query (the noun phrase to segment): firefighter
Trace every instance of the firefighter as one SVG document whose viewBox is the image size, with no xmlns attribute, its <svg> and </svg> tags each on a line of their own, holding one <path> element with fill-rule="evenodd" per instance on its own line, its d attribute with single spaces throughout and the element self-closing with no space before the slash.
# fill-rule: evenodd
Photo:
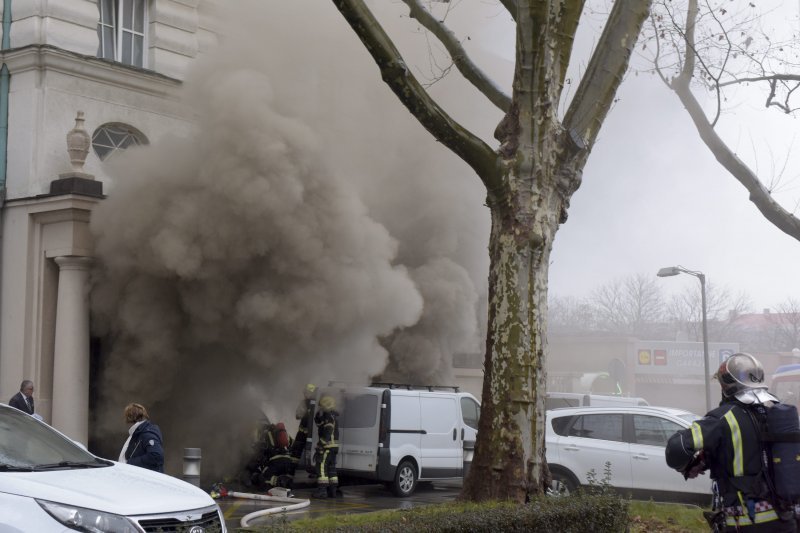
<svg viewBox="0 0 800 533">
<path fill-rule="evenodd" d="M 693 478 L 709 469 L 711 479 L 716 482 L 715 508 L 706 517 L 714 531 L 759 533 L 764 532 L 796 532 L 793 506 L 783 505 L 774 496 L 774 485 L 762 439 L 762 424 L 768 409 L 779 401 L 764 386 L 764 369 L 758 360 L 748 353 L 736 353 L 723 362 L 715 376 L 722 388 L 722 400 L 719 406 L 694 422 L 691 427 L 677 432 L 669 440 L 665 451 L 667 464 L 682 473 L 686 479 Z"/>
<path fill-rule="evenodd" d="M 291 489 L 291 479 L 292 467 L 290 451 L 291 443 L 283 423 L 280 422 L 271 427 L 267 435 L 268 442 L 267 447 L 267 458 L 266 463 L 261 471 L 260 484 L 267 490 L 277 486 Z"/>
<path fill-rule="evenodd" d="M 303 397 L 296 410 L 296 417 L 299 421 L 298 431 L 297 432 L 291 448 L 291 467 L 290 474 L 293 481 L 296 469 L 299 463 L 307 441 L 313 414 L 313 402 L 317 387 L 313 384 L 307 384 L 303 391 Z"/>
<path fill-rule="evenodd" d="M 267 418 L 263 417 L 253 429 L 253 451 L 252 455 L 244 468 L 241 478 L 241 482 L 247 487 L 256 487 L 261 488 L 261 472 L 268 459 L 268 445 L 269 439 L 267 436 L 271 429 L 271 424 Z"/>
<path fill-rule="evenodd" d="M 330 498 L 341 497 L 342 493 L 338 488 L 338 479 L 336 469 L 336 465 L 339 443 L 338 413 L 335 409 L 335 399 L 330 396 L 323 396 L 319 402 L 319 409 L 314 418 L 318 434 L 317 451 L 319 458 L 317 462 L 317 475 L 318 487 L 312 497 L 319 498 Z"/>
</svg>

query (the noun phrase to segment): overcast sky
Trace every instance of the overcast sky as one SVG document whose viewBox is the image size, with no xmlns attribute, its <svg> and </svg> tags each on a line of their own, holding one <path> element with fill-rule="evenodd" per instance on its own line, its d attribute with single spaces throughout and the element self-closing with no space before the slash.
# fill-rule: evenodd
<svg viewBox="0 0 800 533">
<path fill-rule="evenodd" d="M 660 267 L 678 265 L 705 273 L 710 283 L 726 286 L 734 295 L 744 290 L 750 297 L 754 311 L 775 307 L 789 297 L 800 300 L 800 244 L 767 222 L 748 199 L 747 191 L 717 163 L 703 143 L 677 97 L 655 76 L 630 73 L 618 93 L 619 100 L 606 120 L 584 172 L 583 186 L 573 196 L 568 220 L 557 233 L 550 272 L 550 295 L 583 297 L 599 285 L 636 273 L 656 273 Z M 736 107 L 721 119 L 719 130 L 733 145 L 742 158 L 763 176 L 772 176 L 800 141 L 797 119 L 763 107 L 764 96 L 749 97 L 739 91 Z M 486 22 L 472 30 L 471 37 L 495 54 L 512 58 L 513 32 L 504 29 L 503 9 L 484 3 L 482 15 Z M 800 197 L 800 165 L 791 158 L 784 180 L 782 204 L 791 210 Z M 798 3 L 780 7 L 781 27 L 796 32 L 798 27 Z M 695 278 L 685 275 L 661 280 L 667 292 L 679 291 L 688 286 L 699 286 Z M 596 16 L 593 23 L 583 25 L 575 50 L 589 49 L 592 25 L 597 29 L 602 17 Z"/>
<path fill-rule="evenodd" d="M 619 93 L 620 99 L 605 124 L 584 172 L 584 183 L 573 198 L 569 219 L 559 232 L 552 257 L 551 294 L 580 296 L 612 278 L 638 272 L 655 274 L 659 268 L 679 264 L 705 273 L 709 281 L 727 286 L 733 292 L 747 291 L 756 310 L 775 306 L 790 297 L 800 300 L 800 244 L 767 222 L 748 199 L 747 191 L 718 164 L 703 143 L 678 99 L 656 77 L 629 75 Z M 741 157 L 764 178 L 777 174 L 791 148 L 797 148 L 798 119 L 763 108 L 764 96 L 748 99 L 740 92 L 738 105 L 720 121 L 721 131 Z M 789 210 L 800 197 L 797 161 L 790 157 L 780 200 Z M 698 282 L 689 276 L 662 279 L 665 286 L 681 288 Z M 785 15 L 797 29 L 797 3 Z"/>
<path fill-rule="evenodd" d="M 621 90 L 621 100 L 608 119 L 584 173 L 584 183 L 573 199 L 568 222 L 561 229 L 555 242 L 551 271 L 551 294 L 581 296 L 597 285 L 617 277 L 639 272 L 655 274 L 660 267 L 679 264 L 705 273 L 709 281 L 727 286 L 735 292 L 747 291 L 756 309 L 775 306 L 789 296 L 800 299 L 800 244 L 768 223 L 749 201 L 745 189 L 720 167 L 699 139 L 694 127 L 675 96 L 668 92 L 654 79 L 629 78 Z M 698 282 L 689 276 L 663 279 L 663 284 L 673 287 Z"/>
</svg>

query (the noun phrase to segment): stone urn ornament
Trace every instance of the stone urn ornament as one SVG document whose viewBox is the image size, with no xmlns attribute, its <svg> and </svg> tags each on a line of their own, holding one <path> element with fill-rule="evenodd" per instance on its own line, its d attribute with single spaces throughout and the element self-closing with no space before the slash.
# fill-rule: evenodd
<svg viewBox="0 0 800 533">
<path fill-rule="evenodd" d="M 84 111 L 78 111 L 76 116 L 74 128 L 67 133 L 66 137 L 67 143 L 67 147 L 73 172 L 81 174 L 84 174 L 83 169 L 91 144 L 91 138 L 84 128 Z"/>
<path fill-rule="evenodd" d="M 103 198 L 103 183 L 95 178 L 92 174 L 82 171 L 91 145 L 91 138 L 84 128 L 84 111 L 78 111 L 75 121 L 75 127 L 66 134 L 67 148 L 72 170 L 58 175 L 58 178 L 50 182 L 50 195 L 78 194 L 88 196 Z"/>
</svg>

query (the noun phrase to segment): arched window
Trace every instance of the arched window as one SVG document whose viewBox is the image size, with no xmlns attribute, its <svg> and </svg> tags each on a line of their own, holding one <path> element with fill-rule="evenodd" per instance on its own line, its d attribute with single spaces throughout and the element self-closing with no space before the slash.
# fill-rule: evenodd
<svg viewBox="0 0 800 533">
<path fill-rule="evenodd" d="M 128 125 L 120 123 L 106 123 L 97 128 L 92 135 L 92 145 L 95 153 L 102 161 L 106 160 L 119 150 L 123 150 L 131 146 L 145 145 L 149 144 L 147 138 L 139 131 Z"/>
<path fill-rule="evenodd" d="M 145 67 L 145 29 L 147 25 L 147 13 L 146 6 L 147 0 L 98 0 L 100 15 L 97 29 L 99 41 L 98 57 L 120 62 L 129 65 L 140 67 Z"/>
</svg>

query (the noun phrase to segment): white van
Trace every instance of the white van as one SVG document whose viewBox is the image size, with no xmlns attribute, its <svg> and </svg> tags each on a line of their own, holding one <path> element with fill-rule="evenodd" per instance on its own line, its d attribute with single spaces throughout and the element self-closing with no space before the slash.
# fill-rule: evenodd
<svg viewBox="0 0 800 533">
<path fill-rule="evenodd" d="M 329 395 L 335 397 L 339 419 L 340 446 L 337 461 L 338 477 L 364 479 L 382 482 L 391 487 L 395 495 L 405 497 L 413 493 L 419 480 L 424 481 L 460 478 L 465 476 L 471 462 L 476 438 L 480 407 L 478 400 L 471 394 L 458 391 L 457 387 L 420 387 L 383 383 L 376 383 L 368 387 L 329 387 L 318 390 L 317 399 Z M 318 437 L 315 426 L 307 451 L 313 450 Z"/>
<path fill-rule="evenodd" d="M 546 411 L 557 408 L 578 407 L 611 407 L 634 406 L 648 406 L 649 404 L 645 399 L 638 397 L 631 397 L 564 392 L 548 392 L 546 395 L 546 403 L 545 407 Z"/>
</svg>

